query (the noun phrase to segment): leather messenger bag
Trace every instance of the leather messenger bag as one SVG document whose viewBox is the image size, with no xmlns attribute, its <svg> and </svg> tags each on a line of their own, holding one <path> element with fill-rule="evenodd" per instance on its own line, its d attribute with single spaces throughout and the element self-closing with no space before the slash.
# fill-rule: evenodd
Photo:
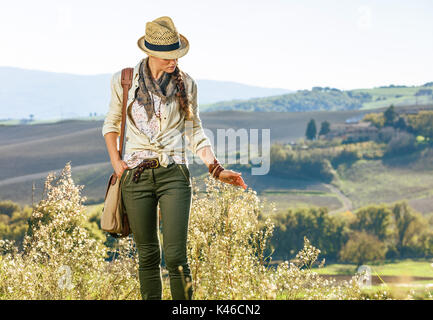
<svg viewBox="0 0 433 320">
<path fill-rule="evenodd" d="M 108 179 L 108 184 L 105 195 L 104 205 L 101 218 L 101 229 L 107 232 L 115 238 L 127 237 L 130 233 L 130 229 L 126 211 L 123 204 L 121 194 L 120 180 L 114 171 Z M 132 82 L 133 68 L 126 68 L 122 70 L 121 84 L 123 89 L 123 99 L 121 127 L 119 149 L 118 151 L 121 159 L 123 158 L 124 148 L 126 113 L 126 107 L 129 89 L 131 88 Z"/>
</svg>

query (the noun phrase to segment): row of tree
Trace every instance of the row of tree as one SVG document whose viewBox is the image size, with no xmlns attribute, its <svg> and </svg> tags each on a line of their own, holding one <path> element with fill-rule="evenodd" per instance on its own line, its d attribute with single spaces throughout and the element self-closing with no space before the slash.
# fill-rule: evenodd
<svg viewBox="0 0 433 320">
<path fill-rule="evenodd" d="M 244 100 L 234 100 L 215 103 L 206 107 L 206 111 L 238 110 L 267 112 L 271 111 L 278 112 L 294 112 L 317 111 L 356 110 L 360 109 L 365 101 L 371 101 L 371 96 L 367 93 L 358 93 L 347 91 L 342 91 L 334 88 L 324 87 L 315 87 L 311 90 L 300 90 L 294 93 L 282 95 L 267 97 Z"/>
<path fill-rule="evenodd" d="M 310 121 L 308 122 L 305 135 L 308 140 L 314 140 L 318 137 L 316 136 L 325 135 L 330 132 L 331 126 L 330 122 L 326 121 L 322 121 L 321 124 L 319 132 L 317 132 L 317 128 L 316 123 L 314 119 L 310 119 Z"/>
<path fill-rule="evenodd" d="M 419 135 L 433 140 L 433 111 L 424 110 L 414 114 L 407 114 L 405 115 L 398 113 L 393 105 L 391 105 L 382 113 L 370 113 L 364 116 L 363 120 L 370 122 L 379 129 L 387 127 L 391 127 L 395 129 L 409 133 L 415 136 Z M 310 119 L 306 127 L 305 136 L 308 140 L 316 140 L 318 136 L 325 135 L 331 131 L 331 124 L 327 121 L 321 122 L 320 129 L 318 132 L 316 123 L 314 119 Z"/>
<path fill-rule="evenodd" d="M 420 135 L 428 139 L 433 140 L 433 111 L 426 110 L 422 110 L 414 114 L 408 113 L 406 114 L 398 113 L 393 105 L 392 105 L 382 113 L 370 113 L 364 116 L 364 121 L 369 121 L 375 126 L 380 129 L 385 127 L 389 127 L 410 133 L 416 136 Z"/>
<path fill-rule="evenodd" d="M 360 265 L 369 262 L 385 259 L 414 258 L 424 258 L 433 256 L 433 219 L 428 220 L 408 206 L 405 200 L 389 205 L 384 204 L 367 206 L 359 209 L 353 213 L 349 212 L 339 216 L 330 216 L 326 207 L 314 208 L 290 209 L 284 213 L 280 213 L 273 218 L 276 225 L 271 243 L 274 250 L 273 257 L 277 259 L 292 259 L 294 255 L 302 246 L 304 235 L 308 238 L 314 246 L 320 248 L 321 254 L 328 260 L 336 262 L 348 262 Z"/>
<path fill-rule="evenodd" d="M 335 169 L 341 164 L 345 163 L 349 164 L 361 159 L 378 159 L 382 158 L 387 149 L 385 145 L 371 141 L 354 144 L 341 144 L 337 142 L 330 142 L 326 141 L 324 146 L 315 148 L 304 149 L 288 145 L 272 144 L 270 151 L 270 158 L 271 162 L 270 173 L 274 176 L 289 178 L 308 178 L 329 183 L 333 180 L 336 174 Z M 319 144 L 321 140 L 316 141 Z"/>
</svg>

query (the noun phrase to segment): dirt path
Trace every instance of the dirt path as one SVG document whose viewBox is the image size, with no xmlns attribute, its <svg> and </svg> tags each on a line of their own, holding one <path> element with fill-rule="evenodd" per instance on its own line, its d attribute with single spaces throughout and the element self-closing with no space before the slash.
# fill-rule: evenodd
<svg viewBox="0 0 433 320">
<path fill-rule="evenodd" d="M 352 201 L 342 193 L 339 189 L 334 186 L 330 184 L 323 184 L 327 187 L 334 193 L 335 193 L 341 202 L 342 202 L 343 206 L 340 208 L 329 212 L 330 214 L 339 212 L 344 211 L 352 211 L 353 208 Z"/>
</svg>

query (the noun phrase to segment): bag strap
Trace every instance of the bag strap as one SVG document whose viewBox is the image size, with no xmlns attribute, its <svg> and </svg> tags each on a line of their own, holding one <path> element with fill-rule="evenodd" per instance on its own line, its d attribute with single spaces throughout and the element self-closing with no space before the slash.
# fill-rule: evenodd
<svg viewBox="0 0 433 320">
<path fill-rule="evenodd" d="M 122 103 L 123 101 L 122 111 L 121 130 L 119 150 L 118 151 L 121 159 L 123 159 L 124 149 L 125 131 L 126 113 L 126 109 L 128 97 L 128 92 L 132 85 L 133 69 L 134 68 L 124 68 L 123 70 L 122 68 L 121 79 L 121 83 L 123 90 L 123 98 Z"/>
</svg>

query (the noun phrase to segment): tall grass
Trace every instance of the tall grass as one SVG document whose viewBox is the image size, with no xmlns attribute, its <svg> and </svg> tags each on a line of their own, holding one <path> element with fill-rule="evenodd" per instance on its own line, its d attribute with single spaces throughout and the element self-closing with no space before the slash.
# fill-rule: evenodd
<svg viewBox="0 0 433 320">
<path fill-rule="evenodd" d="M 207 177 L 205 195 L 200 197 L 193 182 L 194 193 L 189 230 L 188 253 L 193 279 L 194 299 L 364 299 L 356 278 L 342 283 L 324 279 L 310 269 L 316 261 L 320 252 L 305 239 L 304 248 L 299 252 L 294 261 L 281 263 L 275 267 L 269 267 L 266 249 L 274 227 L 270 219 L 262 218 L 272 213 L 264 212 L 264 205 L 253 189 L 244 190 Z M 49 173 L 45 182 L 45 192 L 43 198 L 33 211 L 29 224 L 29 230 L 20 251 L 12 241 L 0 240 L 0 299 L 140 299 L 137 272 L 137 254 L 131 237 L 116 241 L 114 248 L 107 247 L 102 240 L 93 238 L 85 227 L 85 198 L 80 195 L 82 186 L 76 186 L 71 178 L 71 166 L 68 162 L 58 178 Z M 169 299 L 168 282 L 165 278 L 163 298 Z"/>
</svg>

